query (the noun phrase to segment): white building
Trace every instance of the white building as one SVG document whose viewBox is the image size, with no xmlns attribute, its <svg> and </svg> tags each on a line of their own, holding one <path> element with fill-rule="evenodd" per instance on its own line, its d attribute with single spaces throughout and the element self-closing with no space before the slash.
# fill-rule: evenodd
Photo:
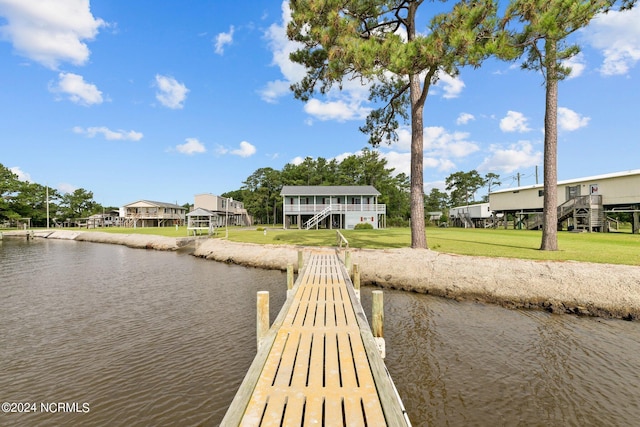
<svg viewBox="0 0 640 427">
<path fill-rule="evenodd" d="M 568 180 L 558 182 L 557 186 L 558 204 L 558 219 L 559 225 L 566 221 L 568 227 L 591 230 L 596 229 L 604 230 L 606 223 L 606 214 L 614 212 L 633 212 L 634 220 L 633 230 L 637 233 L 640 226 L 638 222 L 638 215 L 640 211 L 640 170 L 627 171 Z M 496 213 L 512 214 L 518 216 L 542 213 L 544 189 L 542 184 L 533 185 L 495 191 L 489 194 L 489 202 L 492 211 Z M 534 228 L 537 223 L 529 224 L 529 228 Z"/>
<path fill-rule="evenodd" d="M 294 226 L 301 228 L 353 229 L 357 224 L 367 223 L 376 228 L 384 228 L 386 224 L 386 205 L 377 203 L 381 193 L 372 186 L 283 186 L 280 194 L 283 198 L 283 225 L 285 229 Z"/>
</svg>

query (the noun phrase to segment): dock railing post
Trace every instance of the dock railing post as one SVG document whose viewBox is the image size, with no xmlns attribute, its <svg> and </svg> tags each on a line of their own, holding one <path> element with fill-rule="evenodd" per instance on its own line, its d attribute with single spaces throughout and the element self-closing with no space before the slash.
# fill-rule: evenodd
<svg viewBox="0 0 640 427">
<path fill-rule="evenodd" d="M 384 313 L 383 292 L 379 290 L 372 291 L 372 332 L 382 358 L 385 359 L 386 351 L 384 337 Z"/>
<path fill-rule="evenodd" d="M 294 271 L 293 264 L 288 264 L 287 267 L 287 297 L 289 297 L 292 292 L 294 281 Z"/>
<path fill-rule="evenodd" d="M 360 273 L 359 264 L 355 263 L 353 265 L 353 280 L 354 290 L 357 298 L 360 300 Z"/>
<path fill-rule="evenodd" d="M 269 314 L 269 291 L 258 291 L 257 294 L 257 327 L 256 332 L 257 346 L 258 351 L 263 339 L 267 334 L 269 330 L 270 323 Z"/>
<path fill-rule="evenodd" d="M 298 271 L 302 271 L 301 270 L 303 267 L 303 253 L 300 249 L 298 252 Z"/>
<path fill-rule="evenodd" d="M 351 251 L 347 250 L 345 252 L 345 266 L 349 275 L 353 274 L 352 273 L 352 270 Z"/>
</svg>

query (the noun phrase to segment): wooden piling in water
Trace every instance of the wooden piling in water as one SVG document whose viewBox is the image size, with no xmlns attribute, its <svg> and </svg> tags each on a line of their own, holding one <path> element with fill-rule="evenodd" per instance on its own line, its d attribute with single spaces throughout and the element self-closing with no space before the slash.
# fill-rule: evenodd
<svg viewBox="0 0 640 427">
<path fill-rule="evenodd" d="M 384 313 L 383 292 L 379 290 L 372 291 L 372 333 L 382 357 L 384 359 L 386 355 L 386 351 L 384 337 Z"/>
<path fill-rule="evenodd" d="M 300 249 L 298 252 L 298 271 L 301 271 L 303 267 L 303 253 Z"/>
</svg>

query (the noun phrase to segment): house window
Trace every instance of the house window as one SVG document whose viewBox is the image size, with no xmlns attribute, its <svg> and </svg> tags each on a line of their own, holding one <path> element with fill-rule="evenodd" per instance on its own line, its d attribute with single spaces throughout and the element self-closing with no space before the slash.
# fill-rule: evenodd
<svg viewBox="0 0 640 427">
<path fill-rule="evenodd" d="M 538 190 L 538 195 L 539 197 L 543 197 L 544 195 L 544 190 Z"/>
</svg>

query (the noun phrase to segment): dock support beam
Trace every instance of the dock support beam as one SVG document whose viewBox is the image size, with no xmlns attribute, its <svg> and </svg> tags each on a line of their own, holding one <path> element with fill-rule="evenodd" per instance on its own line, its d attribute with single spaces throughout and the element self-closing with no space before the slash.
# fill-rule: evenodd
<svg viewBox="0 0 640 427">
<path fill-rule="evenodd" d="M 257 347 L 258 351 L 260 348 L 260 346 L 263 339 L 267 334 L 269 330 L 270 325 L 269 312 L 269 291 L 258 291 L 257 294 L 257 327 L 256 331 Z"/>
<path fill-rule="evenodd" d="M 384 337 L 384 313 L 383 292 L 379 290 L 372 291 L 372 332 L 382 358 L 384 359 L 386 355 L 386 351 Z"/>
</svg>

